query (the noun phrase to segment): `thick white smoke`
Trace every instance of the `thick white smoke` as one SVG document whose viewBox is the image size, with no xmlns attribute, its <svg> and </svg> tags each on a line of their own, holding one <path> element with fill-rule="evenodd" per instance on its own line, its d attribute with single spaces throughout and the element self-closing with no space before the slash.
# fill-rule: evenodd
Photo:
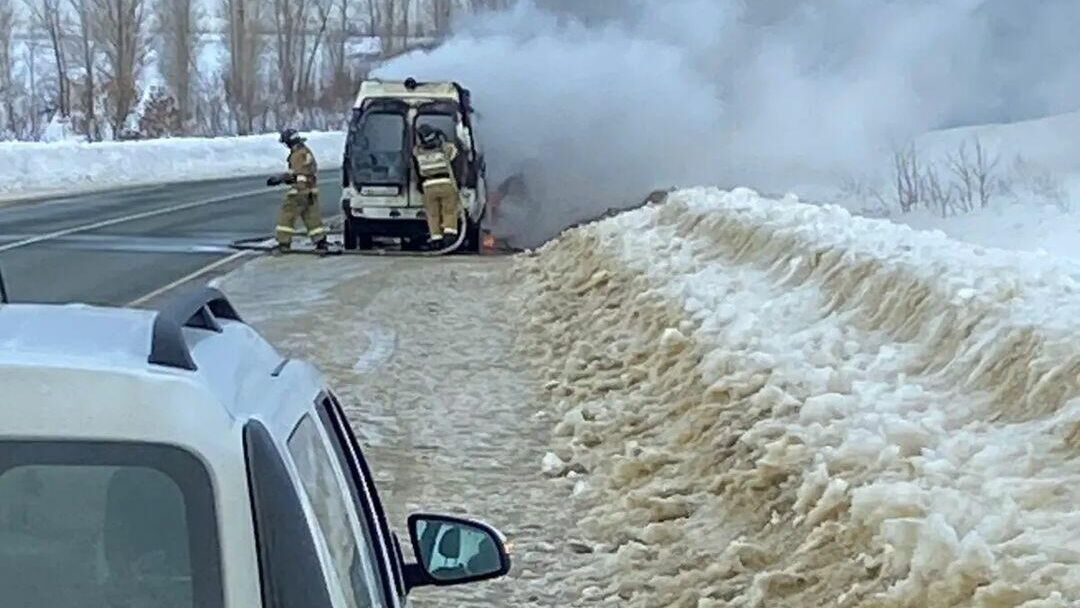
<svg viewBox="0 0 1080 608">
<path fill-rule="evenodd" d="M 969 122 L 1010 119 L 1072 109 L 1080 104 L 1080 77 L 1064 58 L 1078 51 L 1074 27 L 1080 20 L 1080 4 L 1067 0 L 1048 0 L 1032 3 L 1009 0 L 699 0 L 571 2 L 548 0 L 543 8 L 530 3 L 466 24 L 452 40 L 432 52 L 411 54 L 383 66 L 377 76 L 459 80 L 474 91 L 493 183 L 524 169 L 537 207 L 532 216 L 506 228 L 527 245 L 537 244 L 567 225 L 607 209 L 639 201 L 654 188 L 688 184 L 748 185 L 772 192 L 832 179 L 877 163 L 894 145 L 927 130 Z"/>
</svg>

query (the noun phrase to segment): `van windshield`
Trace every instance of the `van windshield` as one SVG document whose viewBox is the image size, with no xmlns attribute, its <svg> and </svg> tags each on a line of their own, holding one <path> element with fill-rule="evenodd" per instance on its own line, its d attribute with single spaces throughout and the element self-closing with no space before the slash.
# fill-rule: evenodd
<svg viewBox="0 0 1080 608">
<path fill-rule="evenodd" d="M 210 480 L 202 464 L 193 456 L 176 448 L 138 444 L 67 442 L 0 442 L 0 583 L 5 605 L 68 608 L 91 606 L 152 606 L 164 608 L 220 608 L 223 604 L 218 543 Z"/>
<path fill-rule="evenodd" d="M 358 186 L 369 184 L 392 184 L 405 185 L 408 181 L 408 166 L 405 153 L 406 137 L 406 124 L 404 116 L 398 113 L 386 112 L 358 113 L 350 129 L 349 144 L 349 170 L 354 184 Z"/>
</svg>

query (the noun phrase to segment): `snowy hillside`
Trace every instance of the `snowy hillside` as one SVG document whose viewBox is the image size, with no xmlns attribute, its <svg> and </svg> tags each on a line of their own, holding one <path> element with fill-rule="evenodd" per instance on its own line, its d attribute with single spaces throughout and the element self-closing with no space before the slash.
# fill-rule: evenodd
<svg viewBox="0 0 1080 608">
<path fill-rule="evenodd" d="M 0 195 L 11 198 L 47 193 L 66 193 L 89 189 L 213 179 L 252 175 L 268 175 L 285 170 L 286 151 L 275 135 L 232 138 L 184 138 L 126 142 L 110 142 L 90 144 L 73 141 L 50 143 L 0 142 L 0 164 L 3 168 L 0 184 Z M 340 166 L 344 141 L 343 133 L 330 132 L 305 134 L 322 167 L 333 168 Z"/>
<path fill-rule="evenodd" d="M 992 175 L 995 192 L 992 203 L 988 208 L 944 218 L 936 211 L 920 209 L 910 214 L 893 214 L 893 220 L 924 230 L 940 230 L 954 238 L 989 247 L 1045 253 L 1052 255 L 1080 259 L 1080 111 L 1036 120 L 1007 124 L 983 125 L 928 133 L 913 142 L 922 163 L 935 163 L 940 175 L 951 176 L 950 161 L 964 145 L 970 155 L 976 140 L 984 147 L 989 161 L 997 161 Z M 886 186 L 883 191 L 892 197 L 895 186 Z M 860 206 L 851 201 L 850 209 Z"/>
<path fill-rule="evenodd" d="M 988 251 L 886 222 L 854 217 L 842 209 L 763 199 L 749 191 L 678 191 L 665 202 L 570 232 L 518 263 L 525 317 L 523 353 L 543 371 L 559 427 L 544 469 L 573 491 L 580 530 L 599 559 L 577 578 L 583 599 L 619 606 L 1018 606 L 1040 608 L 1080 606 L 1080 353 L 1080 264 L 1030 255 Z"/>
</svg>

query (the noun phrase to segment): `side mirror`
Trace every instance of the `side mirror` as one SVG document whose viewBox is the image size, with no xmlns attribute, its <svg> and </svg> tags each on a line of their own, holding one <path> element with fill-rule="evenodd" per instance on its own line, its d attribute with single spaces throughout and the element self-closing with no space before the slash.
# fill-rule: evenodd
<svg viewBox="0 0 1080 608">
<path fill-rule="evenodd" d="M 444 515 L 414 514 L 407 521 L 415 555 L 418 563 L 410 566 L 407 581 L 410 588 L 425 586 L 452 586 L 478 582 L 501 577 L 509 573 L 511 561 L 502 535 L 495 529 L 482 523 Z"/>
</svg>

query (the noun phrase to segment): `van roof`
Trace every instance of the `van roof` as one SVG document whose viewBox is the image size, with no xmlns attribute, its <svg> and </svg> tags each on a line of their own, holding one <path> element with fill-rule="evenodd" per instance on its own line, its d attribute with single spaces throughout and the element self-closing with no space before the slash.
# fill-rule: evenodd
<svg viewBox="0 0 1080 608">
<path fill-rule="evenodd" d="M 382 97 L 404 99 L 442 99 L 460 102 L 459 88 L 452 82 L 418 82 L 414 88 L 407 87 L 404 81 L 376 80 L 366 80 L 361 85 L 359 94 L 356 101 L 356 107 L 360 107 L 364 99 Z"/>
</svg>

